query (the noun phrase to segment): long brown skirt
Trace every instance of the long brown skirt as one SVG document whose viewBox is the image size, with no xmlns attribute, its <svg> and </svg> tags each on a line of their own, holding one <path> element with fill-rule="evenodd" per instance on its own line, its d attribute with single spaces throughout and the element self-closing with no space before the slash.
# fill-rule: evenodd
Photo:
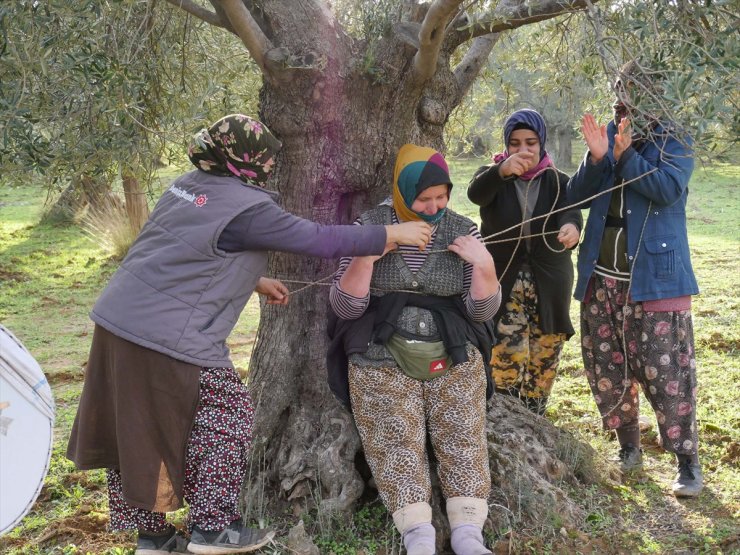
<svg viewBox="0 0 740 555">
<path fill-rule="evenodd" d="M 96 324 L 82 393 L 66 454 L 80 469 L 111 468 L 120 470 L 125 501 L 132 506 L 159 512 L 173 511 L 181 506 L 187 443 L 198 403 L 200 367 L 183 362 L 117 337 Z"/>
</svg>

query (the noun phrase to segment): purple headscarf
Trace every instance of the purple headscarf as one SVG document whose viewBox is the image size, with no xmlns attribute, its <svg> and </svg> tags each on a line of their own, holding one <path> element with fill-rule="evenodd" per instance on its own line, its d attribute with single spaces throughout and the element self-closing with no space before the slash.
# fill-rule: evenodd
<svg viewBox="0 0 740 555">
<path fill-rule="evenodd" d="M 544 119 L 537 111 L 530 109 L 521 109 L 511 114 L 504 124 L 504 148 L 508 154 L 508 146 L 511 134 L 517 126 L 520 128 L 527 128 L 533 131 L 538 135 L 540 143 L 540 160 L 542 160 L 546 154 L 545 148 L 547 135 L 546 126 Z"/>
<path fill-rule="evenodd" d="M 546 168 L 554 165 L 545 149 L 547 134 L 545 122 L 543 118 L 537 111 L 530 109 L 522 109 L 513 113 L 509 116 L 504 124 L 504 151 L 493 156 L 494 163 L 501 163 L 509 157 L 508 146 L 511 134 L 514 130 L 523 128 L 530 129 L 538 135 L 540 146 L 540 159 L 538 164 L 533 168 L 522 174 L 519 178 L 526 181 L 530 180 L 541 173 Z"/>
</svg>

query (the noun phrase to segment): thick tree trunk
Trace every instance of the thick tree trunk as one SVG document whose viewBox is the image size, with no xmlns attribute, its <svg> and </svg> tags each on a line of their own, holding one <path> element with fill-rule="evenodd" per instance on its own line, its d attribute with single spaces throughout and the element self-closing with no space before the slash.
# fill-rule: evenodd
<svg viewBox="0 0 740 555">
<path fill-rule="evenodd" d="M 126 212 L 132 229 L 136 232 L 140 231 L 149 216 L 149 209 L 146 194 L 143 190 L 138 179 L 133 174 L 124 174 L 122 177 Z"/>
<path fill-rule="evenodd" d="M 378 85 L 361 75 L 338 76 L 349 69 L 345 67 L 325 71 L 320 79 L 294 80 L 288 90 L 264 86 L 262 102 L 262 118 L 284 143 L 277 161 L 273 182 L 280 193 L 282 206 L 295 214 L 323 223 L 350 223 L 363 210 L 390 194 L 391 173 L 398 148 L 406 142 L 414 141 L 441 146 L 441 132 L 435 141 L 422 140 L 412 97 L 389 101 L 387 96 L 399 93 L 387 86 Z M 340 511 L 349 509 L 363 493 L 364 483 L 354 464 L 360 442 L 351 417 L 332 397 L 326 384 L 325 358 L 327 345 L 326 324 L 328 304 L 327 288 L 318 286 L 300 293 L 285 308 L 263 307 L 257 344 L 252 358 L 250 384 L 258 408 L 254 434 L 266 441 L 269 480 L 277 486 L 280 498 L 305 504 L 305 498 L 318 495 L 323 510 Z M 291 255 L 275 254 L 270 267 L 271 275 L 309 281 L 330 275 L 336 269 L 336 261 L 312 259 Z"/>
<path fill-rule="evenodd" d="M 558 166 L 567 167 L 573 167 L 572 159 L 573 155 L 572 150 L 573 130 L 570 125 L 562 125 L 554 128 L 555 136 L 557 141 L 556 160 Z"/>
<path fill-rule="evenodd" d="M 405 88 L 403 74 L 389 75 L 386 83 L 373 82 L 368 76 L 357 73 L 347 60 L 334 59 L 320 76 L 296 76 L 288 87 L 264 86 L 261 117 L 283 142 L 272 183 L 279 192 L 284 209 L 322 223 L 349 223 L 361 212 L 389 194 L 396 152 L 403 143 L 412 142 L 443 149 L 442 131 L 456 94 L 450 72 L 441 69 L 423 92 Z M 254 459 L 265 462 L 258 475 L 252 473 L 252 491 L 268 486 L 275 510 L 299 512 L 314 500 L 321 510 L 349 514 L 367 486 L 356 464 L 362 447 L 351 416 L 330 394 L 326 379 L 328 287 L 317 286 L 297 294 L 285 308 L 263 305 L 257 343 L 251 362 L 250 387 L 257 406 Z M 558 454 L 558 441 L 564 434 L 507 399 L 499 400 L 491 406 L 488 429 L 496 503 L 506 508 L 491 513 L 497 526 L 514 515 L 524 521 L 540 518 L 544 511 L 560 514 L 565 521 L 574 522 L 581 518 L 578 508 L 568 501 L 559 484 L 577 479 Z M 271 259 L 270 274 L 282 278 L 309 281 L 329 276 L 338 262 L 277 253 Z M 380 62 L 383 67 L 403 68 L 403 60 L 389 55 Z M 438 510 L 435 517 L 440 530 L 446 526 Z M 439 534 L 440 553 L 444 553 L 445 533 Z M 580 453 L 584 448 L 571 439 L 567 443 Z M 435 494 L 435 505 L 440 506 L 440 495 Z M 528 496 L 521 497 L 522 488 L 527 488 Z"/>
<path fill-rule="evenodd" d="M 78 187 L 75 181 L 72 181 L 61 193 L 57 199 L 45 212 L 42 221 L 51 223 L 64 222 L 71 222 L 80 206 L 81 195 Z"/>
</svg>

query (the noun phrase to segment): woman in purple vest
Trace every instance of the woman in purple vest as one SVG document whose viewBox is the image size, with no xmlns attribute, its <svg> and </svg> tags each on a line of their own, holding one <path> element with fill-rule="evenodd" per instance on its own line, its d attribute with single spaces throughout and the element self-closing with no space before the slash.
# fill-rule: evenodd
<svg viewBox="0 0 740 555">
<path fill-rule="evenodd" d="M 186 552 L 216 554 L 252 551 L 269 542 L 274 532 L 247 528 L 241 522 L 238 500 L 251 440 L 253 408 L 250 396 L 231 362 L 225 342 L 253 290 L 268 297 L 268 303 L 285 304 L 288 291 L 280 281 L 264 278 L 269 250 L 325 257 L 380 255 L 397 244 L 425 246 L 432 230 L 424 221 L 391 226 L 323 226 L 286 213 L 275 203 L 275 194 L 264 189 L 281 144 L 262 123 L 243 115 L 231 115 L 197 133 L 187 153 L 197 169 L 178 178 L 160 199 L 151 216 L 91 312 L 95 327 L 85 382 L 67 453 L 80 469 L 107 468 L 111 529 L 139 529 L 137 552 L 143 554 Z M 190 543 L 165 520 L 165 513 L 180 508 L 185 500 L 189 506 Z"/>
</svg>

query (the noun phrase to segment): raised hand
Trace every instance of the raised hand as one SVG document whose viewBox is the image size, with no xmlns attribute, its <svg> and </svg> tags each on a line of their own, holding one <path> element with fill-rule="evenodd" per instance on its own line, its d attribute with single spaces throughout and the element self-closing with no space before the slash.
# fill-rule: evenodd
<svg viewBox="0 0 740 555">
<path fill-rule="evenodd" d="M 599 126 L 592 114 L 586 113 L 582 119 L 581 130 L 585 141 L 591 155 L 591 161 L 595 164 L 600 162 L 606 154 L 608 150 L 608 139 L 605 125 Z"/>
<path fill-rule="evenodd" d="M 631 146 L 632 142 L 631 128 L 629 119 L 625 117 L 620 122 L 618 126 L 618 132 L 615 137 L 613 152 L 615 160 L 618 161 L 623 153 Z"/>
<path fill-rule="evenodd" d="M 520 176 L 530 169 L 535 164 L 534 153 L 521 151 L 510 155 L 499 167 L 499 174 L 503 177 L 508 177 L 512 175 Z"/>
</svg>

